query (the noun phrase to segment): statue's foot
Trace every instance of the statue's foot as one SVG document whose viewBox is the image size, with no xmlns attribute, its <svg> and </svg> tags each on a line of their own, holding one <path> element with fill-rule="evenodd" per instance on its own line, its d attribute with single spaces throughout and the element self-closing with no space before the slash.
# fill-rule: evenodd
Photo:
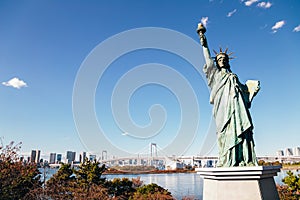
<svg viewBox="0 0 300 200">
<path fill-rule="evenodd" d="M 246 163 L 243 161 L 239 163 L 239 167 L 242 167 L 246 166 Z"/>
<path fill-rule="evenodd" d="M 216 166 L 217 168 L 222 167 L 224 166 L 220 164 L 217 164 Z"/>
<path fill-rule="evenodd" d="M 253 162 L 249 162 L 248 164 L 247 162 L 247 166 L 256 166 Z"/>
</svg>

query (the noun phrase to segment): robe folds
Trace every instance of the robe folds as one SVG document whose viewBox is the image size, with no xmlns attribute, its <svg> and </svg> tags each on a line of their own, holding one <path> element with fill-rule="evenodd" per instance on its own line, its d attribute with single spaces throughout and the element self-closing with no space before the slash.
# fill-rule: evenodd
<svg viewBox="0 0 300 200">
<path fill-rule="evenodd" d="M 241 84 L 238 78 L 235 74 L 224 69 L 218 69 L 212 61 L 205 65 L 203 69 L 207 79 L 208 85 L 211 89 L 210 98 L 210 103 L 213 104 L 213 115 L 215 119 L 218 138 L 219 156 L 218 167 L 245 166 L 250 166 L 257 165 L 257 161 L 254 150 L 253 134 L 252 132 L 253 126 L 251 117 L 248 109 L 249 109 L 251 103 L 249 100 L 249 93 L 246 85 Z"/>
</svg>

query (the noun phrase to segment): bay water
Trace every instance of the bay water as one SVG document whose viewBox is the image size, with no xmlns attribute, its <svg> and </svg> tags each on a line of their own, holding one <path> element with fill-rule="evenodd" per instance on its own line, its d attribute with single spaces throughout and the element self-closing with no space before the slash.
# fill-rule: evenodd
<svg viewBox="0 0 300 200">
<path fill-rule="evenodd" d="M 174 197 L 178 200 L 188 197 L 192 199 L 198 200 L 202 199 L 203 180 L 198 174 L 194 173 L 168 173 L 164 174 L 122 174 L 102 175 L 109 180 L 116 178 L 128 178 L 130 179 L 140 177 L 140 180 L 145 184 L 155 183 L 160 186 L 168 190 L 172 195 Z M 42 173 L 41 175 L 43 180 L 44 174 L 47 181 L 58 169 L 47 168 L 44 173 L 44 169 L 40 169 Z M 282 184 L 282 180 L 286 175 L 287 170 L 281 170 L 278 174 L 274 179 L 276 184 Z M 292 170 L 295 174 L 299 174 L 300 171 Z"/>
</svg>

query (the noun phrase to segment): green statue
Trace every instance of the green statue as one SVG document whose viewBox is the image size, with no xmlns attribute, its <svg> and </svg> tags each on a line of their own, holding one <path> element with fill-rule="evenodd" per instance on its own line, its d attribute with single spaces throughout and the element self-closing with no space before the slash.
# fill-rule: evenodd
<svg viewBox="0 0 300 200">
<path fill-rule="evenodd" d="M 232 73 L 229 63 L 230 55 L 232 54 L 227 54 L 228 48 L 223 52 L 221 48 L 219 53 L 214 51 L 216 55 L 214 59 L 211 57 L 207 42 L 206 36 L 204 34 L 206 31 L 205 27 L 200 23 L 197 30 L 200 37 L 200 42 L 203 47 L 203 51 L 206 63 L 203 69 L 207 79 L 208 85 L 211 89 L 210 94 L 210 103 L 213 104 L 213 114 L 215 119 L 218 142 L 219 154 L 218 167 L 249 166 L 258 166 L 256 155 L 254 150 L 253 131 L 253 125 L 249 110 L 253 97 L 256 95 L 260 88 L 259 81 L 251 80 L 247 81 L 246 84 L 241 84 L 236 74 Z"/>
</svg>

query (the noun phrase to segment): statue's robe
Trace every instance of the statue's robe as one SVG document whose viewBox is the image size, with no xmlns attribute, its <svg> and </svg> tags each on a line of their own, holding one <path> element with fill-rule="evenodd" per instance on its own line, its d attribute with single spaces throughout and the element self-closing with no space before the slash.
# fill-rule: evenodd
<svg viewBox="0 0 300 200">
<path fill-rule="evenodd" d="M 249 110 L 250 106 L 249 93 L 246 85 L 241 84 L 235 74 L 230 72 L 225 69 L 218 69 L 212 60 L 206 64 L 203 69 L 206 75 L 208 84 L 211 90 L 210 99 L 210 103 L 213 104 L 213 113 L 216 123 L 216 129 L 218 137 L 219 157 L 218 166 L 221 167 L 257 165 L 257 161 L 254 149 L 253 134 L 252 132 L 253 126 Z"/>
</svg>

